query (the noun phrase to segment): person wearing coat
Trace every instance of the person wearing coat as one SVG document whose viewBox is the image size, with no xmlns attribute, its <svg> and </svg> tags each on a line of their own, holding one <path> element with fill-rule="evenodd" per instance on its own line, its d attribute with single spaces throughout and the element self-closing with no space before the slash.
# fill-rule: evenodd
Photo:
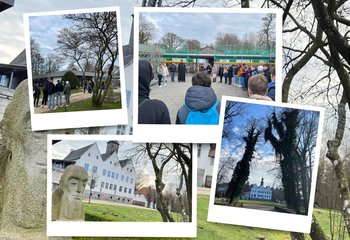
<svg viewBox="0 0 350 240">
<path fill-rule="evenodd" d="M 138 90 L 139 88 L 138 97 L 138 124 L 171 124 L 170 116 L 169 111 L 167 107 L 163 101 L 156 99 L 149 99 L 150 91 L 150 83 L 153 77 L 152 67 L 150 63 L 144 60 L 139 60 L 139 77 Z"/>
<path fill-rule="evenodd" d="M 182 59 L 178 66 L 178 82 L 185 82 L 186 72 L 186 66 L 183 62 Z"/>
<path fill-rule="evenodd" d="M 173 63 L 171 63 L 170 67 L 169 65 L 169 70 L 170 74 L 171 82 L 174 82 L 176 69 L 176 65 Z"/>
<path fill-rule="evenodd" d="M 219 69 L 218 70 L 218 75 L 220 78 L 220 83 L 222 83 L 222 81 L 224 74 L 224 69 L 223 65 L 220 65 Z"/>
</svg>

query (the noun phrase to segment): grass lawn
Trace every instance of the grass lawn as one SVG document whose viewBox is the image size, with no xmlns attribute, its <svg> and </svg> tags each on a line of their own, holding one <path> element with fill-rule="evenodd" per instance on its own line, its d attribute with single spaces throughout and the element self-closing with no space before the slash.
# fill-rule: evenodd
<svg viewBox="0 0 350 240">
<path fill-rule="evenodd" d="M 114 205 L 96 204 L 92 204 L 84 203 L 84 209 L 87 214 L 93 215 L 101 218 L 102 219 L 106 219 L 106 221 L 127 222 L 162 222 L 162 218 L 157 210 L 150 210 L 139 208 L 129 207 Z M 173 217 L 177 220 L 177 218 L 181 220 L 180 215 L 172 213 Z"/>
<path fill-rule="evenodd" d="M 51 110 L 46 113 L 50 113 L 63 112 L 84 111 L 98 110 L 117 109 L 121 109 L 121 102 L 114 103 L 108 102 L 104 102 L 101 108 L 93 107 L 91 98 L 83 100 L 82 100 L 71 103 L 68 107 L 63 107 L 65 106 L 55 109 L 57 110 Z"/>
<path fill-rule="evenodd" d="M 209 196 L 198 195 L 197 206 L 198 211 L 197 228 L 197 239 L 214 240 L 236 240 L 254 240 L 258 237 L 265 237 L 272 240 L 289 240 L 289 233 L 280 231 L 271 230 L 258 228 L 246 227 L 232 225 L 207 222 L 207 217 L 209 200 Z M 132 239 L 136 240 L 142 238 L 94 238 L 80 237 L 76 237 L 73 239 L 82 240 L 88 240 L 86 239 L 97 240 L 126 239 Z M 123 207 L 128 215 L 130 215 L 131 208 Z M 150 240 L 155 239 L 170 239 L 168 238 L 146 238 Z M 185 239 L 187 238 L 171 238 L 174 239 Z M 138 214 L 137 217 L 141 217 L 142 214 Z M 134 209 L 138 212 L 139 212 L 139 209 Z M 159 212 L 154 212 L 157 213 L 159 216 Z"/>
<path fill-rule="evenodd" d="M 259 228 L 248 227 L 224 224 L 217 223 L 207 222 L 207 217 L 209 200 L 209 196 L 198 195 L 197 205 L 198 210 L 197 217 L 197 239 L 202 240 L 202 239 L 207 240 L 254 240 L 260 237 L 264 237 L 270 240 L 290 240 L 289 232 L 278 231 Z M 329 228 L 329 210 L 325 209 L 314 209 L 314 214 L 318 220 L 323 229 L 329 238 L 331 236 Z M 101 240 L 124 239 L 130 239 L 137 240 L 143 238 L 103 238 L 105 237 L 98 238 L 76 237 L 72 239 L 83 240 Z M 131 213 L 131 208 L 123 207 L 129 216 Z M 150 240 L 155 239 L 163 239 L 165 240 L 169 238 L 146 238 Z M 310 240 L 309 234 L 305 234 L 306 239 Z M 171 238 L 171 239 L 184 240 L 186 238 Z M 350 240 L 347 236 L 343 240 Z M 141 217 L 142 213 L 137 216 Z M 134 209 L 137 210 L 139 213 L 139 209 Z M 339 217 L 336 221 L 339 221 Z"/>
<path fill-rule="evenodd" d="M 257 205 L 266 206 L 275 206 L 279 207 L 286 208 L 286 206 L 287 205 L 278 203 L 266 201 L 248 200 L 239 200 L 238 203 L 247 204 Z M 233 206 L 233 204 L 230 205 L 226 200 L 227 199 L 217 198 L 215 200 L 215 204 L 218 205 Z"/>
</svg>

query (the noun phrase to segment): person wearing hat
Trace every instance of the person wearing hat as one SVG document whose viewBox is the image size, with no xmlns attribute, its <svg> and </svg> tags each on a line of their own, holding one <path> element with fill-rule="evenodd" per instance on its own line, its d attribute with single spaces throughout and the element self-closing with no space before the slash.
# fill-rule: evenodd
<svg viewBox="0 0 350 240">
<path fill-rule="evenodd" d="M 69 81 L 66 81 L 66 83 L 64 87 L 64 91 L 66 106 L 69 106 L 70 102 L 71 87 Z"/>
</svg>

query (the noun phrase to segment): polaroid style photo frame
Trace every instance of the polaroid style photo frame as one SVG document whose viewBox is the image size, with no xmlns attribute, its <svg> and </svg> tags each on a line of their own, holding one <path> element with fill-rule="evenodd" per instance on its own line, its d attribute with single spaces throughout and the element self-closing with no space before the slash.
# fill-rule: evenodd
<svg viewBox="0 0 350 240">
<path fill-rule="evenodd" d="M 219 124 L 174 124 L 178 121 L 177 114 L 180 108 L 184 111 L 185 94 L 191 86 L 191 77 L 209 63 L 214 63 L 214 67 L 219 68 L 220 64 L 227 67 L 233 64 L 248 64 L 263 65 L 263 62 L 275 62 L 276 76 L 276 102 L 281 100 L 281 84 L 282 64 L 282 12 L 277 9 L 194 8 L 135 8 L 134 19 L 134 79 L 133 114 L 134 140 L 138 142 L 151 141 L 157 142 L 162 141 L 177 142 L 188 141 L 196 143 L 212 143 L 219 131 Z M 256 21 L 254 25 L 261 26 L 263 17 L 272 16 L 275 22 L 273 30 L 275 34 L 273 55 L 268 55 L 273 51 L 247 49 L 240 46 L 238 50 L 231 46 L 212 47 L 209 43 L 215 44 L 215 34 L 211 30 L 216 29 L 225 29 L 231 34 L 237 34 L 230 29 L 230 21 L 246 18 Z M 232 84 L 224 84 L 224 77 L 219 84 L 220 78 L 217 73 L 214 81 L 214 76 L 210 75 L 211 86 L 216 92 L 216 88 L 221 89 L 215 94 L 218 100 L 224 95 L 247 98 L 249 96 L 237 85 L 233 86 L 236 80 L 232 78 Z M 146 124 L 156 114 L 164 116 L 164 105 L 168 107 L 171 124 Z M 152 66 L 153 78 L 149 73 L 145 73 L 144 62 L 140 71 L 138 60 L 149 62 Z M 158 69 L 164 62 L 167 66 L 169 75 L 163 79 Z M 181 32 L 169 27 L 168 23 L 183 22 Z M 143 30 L 148 26 L 157 30 L 150 38 Z M 157 105 L 143 100 L 145 98 L 156 99 L 164 102 Z M 222 26 L 208 30 L 207 22 L 214 22 Z M 143 110 L 140 117 L 140 108 L 150 103 L 149 109 L 153 108 L 154 111 Z M 184 78 L 179 72 L 186 63 L 186 73 Z M 205 97 L 213 92 L 195 96 L 201 96 L 201 101 L 206 102 Z M 171 72 L 173 67 L 171 63 L 176 65 L 174 80 Z M 169 40 L 173 37 L 177 42 L 171 45 Z M 207 33 L 213 35 L 211 40 L 207 40 Z M 217 32 L 218 39 L 224 34 Z M 241 33 L 238 38 L 244 38 Z M 141 79 L 142 85 L 138 83 Z"/>
<path fill-rule="evenodd" d="M 155 183 L 155 175 L 151 161 L 146 153 L 141 151 L 147 144 L 132 143 L 132 136 L 122 135 L 118 136 L 98 135 L 48 135 L 47 145 L 48 149 L 47 212 L 47 236 L 93 236 L 116 237 L 196 237 L 197 225 L 197 192 L 196 188 L 197 160 L 197 147 L 193 143 L 192 154 L 193 167 L 192 172 L 192 192 L 191 197 L 192 205 L 192 215 L 188 209 L 188 199 L 184 193 L 180 201 L 177 195 L 173 204 L 163 206 L 167 218 L 172 217 L 174 222 L 163 222 L 161 213 L 157 210 Z M 174 187 L 168 188 L 169 183 L 179 184 L 181 171 L 174 170 L 173 165 L 177 163 L 174 159 L 167 161 L 165 154 L 170 154 L 163 143 L 161 153 L 155 160 L 158 164 L 166 162 L 162 179 L 165 186 L 163 194 L 175 194 Z M 156 153 L 160 144 L 151 145 L 151 152 Z M 144 186 L 134 191 L 136 183 L 141 181 Z M 181 193 L 187 192 L 184 181 Z M 71 187 L 71 178 L 77 182 Z M 191 148 L 184 150 L 188 156 Z M 83 207 L 86 215 L 80 213 Z M 81 173 L 85 169 L 87 173 Z M 170 144 L 166 146 L 175 147 Z M 189 216 L 193 216 L 191 220 Z"/>
<path fill-rule="evenodd" d="M 213 178 L 208 216 L 208 221 L 288 231 L 310 233 L 317 175 L 324 117 L 324 109 L 319 107 L 270 102 L 250 99 L 245 100 L 233 97 L 223 97 L 222 110 L 226 109 L 226 118 L 222 115 L 220 119 L 220 129 L 222 134 L 218 140 L 215 158 Z M 232 170 L 227 170 L 228 163 L 233 166 Z"/>
<path fill-rule="evenodd" d="M 52 129 L 59 129 L 96 126 L 108 126 L 128 123 L 127 114 L 125 80 L 123 56 L 121 24 L 119 7 L 107 7 L 105 8 L 97 8 L 34 13 L 27 13 L 23 15 L 24 22 L 27 66 L 31 121 L 33 131 Z M 109 39 L 107 44 L 101 44 L 104 40 L 98 38 L 98 29 L 88 22 L 95 17 L 96 24 L 106 22 L 104 31 Z M 70 96 L 68 102 L 65 92 Z M 103 19 L 103 15 L 108 16 Z"/>
</svg>

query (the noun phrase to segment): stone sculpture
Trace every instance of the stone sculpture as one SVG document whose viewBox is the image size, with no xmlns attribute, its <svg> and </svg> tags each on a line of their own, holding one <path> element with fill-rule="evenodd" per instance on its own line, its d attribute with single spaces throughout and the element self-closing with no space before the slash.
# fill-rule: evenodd
<svg viewBox="0 0 350 240">
<path fill-rule="evenodd" d="M 54 191 L 52 195 L 52 220 L 67 221 L 84 221 L 85 216 L 82 201 L 84 192 L 88 179 L 88 173 L 83 167 L 75 165 L 69 165 L 64 171 L 61 177 L 59 184 L 60 184 L 59 188 Z"/>
</svg>

